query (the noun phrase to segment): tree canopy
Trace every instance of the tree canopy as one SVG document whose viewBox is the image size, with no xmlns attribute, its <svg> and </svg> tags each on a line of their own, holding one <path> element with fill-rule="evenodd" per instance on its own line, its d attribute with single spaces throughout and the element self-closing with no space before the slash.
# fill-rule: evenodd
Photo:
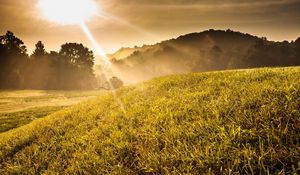
<svg viewBox="0 0 300 175">
<path fill-rule="evenodd" d="M 19 88 L 38 89 L 86 89 L 93 88 L 95 79 L 93 70 L 94 62 L 94 54 L 90 49 L 78 43 L 67 43 L 62 45 L 59 52 L 51 51 L 48 53 L 45 48 L 45 46 L 42 41 L 38 41 L 35 49 L 30 57 L 28 56 L 26 47 L 23 41 L 15 36 L 12 32 L 8 31 L 5 35 L 0 36 L 0 82 L 0 88 L 13 89 Z"/>
</svg>

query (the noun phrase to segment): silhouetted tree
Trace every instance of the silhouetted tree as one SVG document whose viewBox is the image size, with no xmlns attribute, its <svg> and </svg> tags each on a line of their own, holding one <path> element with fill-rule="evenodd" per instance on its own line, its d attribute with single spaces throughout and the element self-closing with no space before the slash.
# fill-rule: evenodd
<svg viewBox="0 0 300 175">
<path fill-rule="evenodd" d="M 29 88 L 38 89 L 48 89 L 50 84 L 49 79 L 51 79 L 52 74 L 51 61 L 48 53 L 46 52 L 45 47 L 42 41 L 38 41 L 36 45 L 35 44 L 36 47 L 33 53 L 30 57 L 29 65 L 27 66 L 25 76 L 26 81 L 25 83 L 25 87 Z"/>
<path fill-rule="evenodd" d="M 50 61 L 49 67 L 50 65 L 51 71 L 51 75 L 53 76 L 50 76 L 49 83 L 48 87 L 51 89 L 66 89 L 64 83 L 65 85 L 65 81 L 63 80 L 67 79 L 66 74 L 63 73 L 66 71 L 65 68 L 67 65 L 64 60 L 59 54 L 59 53 L 55 51 L 51 51 L 48 56 L 48 60 Z M 75 87 L 74 89 L 76 89 Z"/>
<path fill-rule="evenodd" d="M 93 72 L 94 58 L 93 52 L 81 44 L 75 43 L 67 43 L 61 46 L 61 49 L 59 53 L 51 51 L 50 53 L 47 53 L 44 45 L 41 40 L 37 42 L 35 49 L 29 60 L 26 47 L 23 41 L 15 36 L 12 32 L 9 31 L 4 35 L 0 37 L 0 88 L 4 88 L 13 89 L 17 88 L 50 89 L 80 89 L 93 88 L 93 84 L 95 80 L 95 77 Z"/>
<path fill-rule="evenodd" d="M 16 37 L 12 32 L 8 31 L 5 35 L 1 36 L 0 37 L 0 70 L 1 68 L 0 77 L 0 88 L 21 88 L 24 81 L 24 79 L 22 75 L 24 74 L 24 66 L 25 68 L 28 60 L 27 50 L 25 45 L 23 41 Z"/>
<path fill-rule="evenodd" d="M 8 31 L 7 32 L 5 35 L 1 36 L 0 37 L 0 43 L 4 45 L 7 49 L 9 53 L 17 55 L 27 55 L 27 50 L 25 44 L 24 46 L 24 42 L 15 36 L 14 35 L 12 32 Z"/>
<path fill-rule="evenodd" d="M 62 44 L 59 54 L 60 57 L 65 65 L 65 73 L 68 77 L 65 82 L 66 82 L 66 87 L 70 89 L 76 88 L 91 88 L 94 80 L 93 68 L 94 64 L 94 57 L 93 52 L 86 47 L 85 48 L 82 44 L 74 43 L 67 43 L 63 45 Z"/>
<path fill-rule="evenodd" d="M 74 43 L 67 43 L 63 45 L 62 44 L 59 54 L 65 58 L 67 62 L 79 68 L 83 68 L 87 69 L 92 70 L 94 63 L 94 57 L 93 52 L 88 49 L 88 48 L 83 46 L 82 44 Z"/>
<path fill-rule="evenodd" d="M 30 56 L 33 58 L 41 58 L 45 56 L 46 54 L 47 56 L 47 52 L 46 52 L 44 44 L 43 45 L 42 41 L 38 41 L 36 45 L 34 46 L 36 47 L 32 55 Z"/>
</svg>

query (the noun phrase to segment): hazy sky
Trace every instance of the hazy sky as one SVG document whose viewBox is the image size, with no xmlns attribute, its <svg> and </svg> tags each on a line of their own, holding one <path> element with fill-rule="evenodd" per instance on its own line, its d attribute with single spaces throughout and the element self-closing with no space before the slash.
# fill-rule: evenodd
<svg viewBox="0 0 300 175">
<path fill-rule="evenodd" d="M 112 52 L 122 47 L 155 43 L 161 40 L 168 39 L 192 32 L 198 32 L 209 29 L 231 29 L 260 36 L 265 36 L 271 40 L 294 40 L 300 36 L 300 0 L 96 0 L 99 7 L 104 15 L 96 17 L 87 23 L 96 39 L 106 52 Z M 68 42 L 80 42 L 89 47 L 93 48 L 79 27 L 75 25 L 68 26 L 64 26 L 49 22 L 42 17 L 36 5 L 38 0 L 0 0 L 0 32 L 2 36 L 8 30 L 12 31 L 24 41 L 30 52 L 34 48 L 34 44 L 40 39 L 45 43 L 47 50 L 58 50 L 61 44 Z"/>
</svg>

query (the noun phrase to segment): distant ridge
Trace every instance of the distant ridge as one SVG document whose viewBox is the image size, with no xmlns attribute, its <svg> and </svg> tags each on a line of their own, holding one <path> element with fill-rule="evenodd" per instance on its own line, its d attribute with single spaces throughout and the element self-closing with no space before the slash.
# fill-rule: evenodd
<svg viewBox="0 0 300 175">
<path fill-rule="evenodd" d="M 300 65 L 300 39 L 297 39 L 296 42 L 289 42 L 285 41 L 281 42 L 269 41 L 265 38 L 230 30 L 211 30 L 179 36 L 178 38 L 168 40 L 152 45 L 146 45 L 141 47 L 127 48 L 122 48 L 115 53 L 109 56 L 113 63 L 113 73 L 128 83 L 133 83 L 150 79 L 154 77 L 180 73 L 209 71 L 233 69 L 262 67 L 295 66 Z"/>
<path fill-rule="evenodd" d="M 179 36 L 179 37 L 168 40 L 163 41 L 153 45 L 145 45 L 140 47 L 136 46 L 131 48 L 129 47 L 123 47 L 114 53 L 107 55 L 110 57 L 109 58 L 118 60 L 125 59 L 132 55 L 134 52 L 139 51 L 139 52 L 144 51 L 148 49 L 154 48 L 160 45 L 164 45 L 169 43 L 172 42 L 184 44 L 187 44 L 183 42 L 191 43 L 197 41 L 202 40 L 204 36 L 211 35 L 217 37 L 221 35 L 224 35 L 224 33 L 229 34 L 227 37 L 232 37 L 231 39 L 243 36 L 245 38 L 243 39 L 256 40 L 261 39 L 261 38 L 249 34 L 245 34 L 240 32 L 235 32 L 231 30 L 223 31 L 225 30 L 215 30 L 211 29 L 201 32 L 190 33 L 188 34 Z"/>
</svg>

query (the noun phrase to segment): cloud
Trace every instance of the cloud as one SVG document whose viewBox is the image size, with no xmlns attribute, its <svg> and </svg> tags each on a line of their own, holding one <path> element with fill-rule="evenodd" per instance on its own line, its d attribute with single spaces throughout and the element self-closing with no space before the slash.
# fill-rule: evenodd
<svg viewBox="0 0 300 175">
<path fill-rule="evenodd" d="M 109 2 L 112 7 L 108 8 L 111 12 L 121 16 L 133 22 L 152 25 L 153 23 L 158 24 L 159 22 L 170 23 L 183 23 L 197 21 L 201 21 L 206 23 L 212 21 L 234 21 L 239 22 L 243 21 L 248 23 L 252 21 L 254 23 L 258 21 L 278 21 L 286 19 L 294 19 L 297 21 L 300 15 L 300 0 L 252 0 L 254 1 L 246 0 L 205 0 L 113 0 Z"/>
<path fill-rule="evenodd" d="M 249 5 L 259 5 L 278 4 L 285 4 L 295 2 L 298 0 L 263 0 L 265 1 L 257 0 L 111 0 L 109 1 L 115 3 L 113 4 L 126 5 L 157 5 L 161 6 L 168 5 L 175 5 L 173 6 L 179 5 L 183 7 L 185 6 L 196 5 L 194 6 L 200 5 L 204 6 L 209 5 L 217 6 L 222 5 Z"/>
</svg>

